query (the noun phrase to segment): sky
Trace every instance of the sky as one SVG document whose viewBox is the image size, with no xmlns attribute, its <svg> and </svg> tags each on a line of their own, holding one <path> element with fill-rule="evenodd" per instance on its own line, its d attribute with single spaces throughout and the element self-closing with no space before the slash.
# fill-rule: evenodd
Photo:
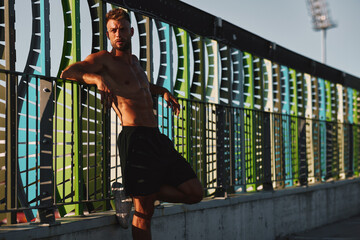
<svg viewBox="0 0 360 240">
<path fill-rule="evenodd" d="M 317 61 L 321 63 L 321 32 L 313 30 L 311 17 L 305 0 L 190 0 L 181 0 L 186 3 L 223 19 L 281 46 Z M 338 27 L 327 30 L 326 45 L 326 64 L 349 74 L 360 77 L 360 29 L 357 25 L 360 21 L 360 0 L 327 0 L 330 16 Z M 16 27 L 17 70 L 21 72 L 25 64 L 30 43 L 31 15 L 27 10 L 32 8 L 29 0 L 17 0 L 15 4 L 16 16 Z M 50 18 L 51 56 L 61 56 L 63 41 L 63 26 L 60 0 L 50 0 Z M 81 21 L 82 59 L 90 53 L 91 41 L 85 41 L 91 38 L 91 27 L 89 19 L 87 0 L 80 0 Z M 60 58 L 52 57 L 51 66 L 59 66 Z M 52 67 L 51 76 L 57 75 L 56 67 Z"/>
<path fill-rule="evenodd" d="M 202 0 L 181 0 L 186 3 L 223 19 L 266 39 L 288 49 L 315 60 L 321 63 L 321 32 L 313 30 L 313 26 L 310 13 L 308 9 L 306 0 Z M 327 0 L 330 17 L 338 26 L 334 28 L 328 29 L 326 35 L 326 64 L 337 69 L 358 77 L 360 77 L 360 0 Z"/>
</svg>

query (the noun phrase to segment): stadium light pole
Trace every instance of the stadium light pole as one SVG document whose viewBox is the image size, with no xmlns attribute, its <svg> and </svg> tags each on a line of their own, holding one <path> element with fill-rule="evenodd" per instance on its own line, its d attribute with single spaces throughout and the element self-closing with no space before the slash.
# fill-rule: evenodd
<svg viewBox="0 0 360 240">
<path fill-rule="evenodd" d="M 326 0 L 307 0 L 307 2 L 310 12 L 312 16 L 313 28 L 317 31 L 321 31 L 321 59 L 322 63 L 326 64 L 326 30 L 337 26 L 331 19 L 328 10 Z"/>
</svg>

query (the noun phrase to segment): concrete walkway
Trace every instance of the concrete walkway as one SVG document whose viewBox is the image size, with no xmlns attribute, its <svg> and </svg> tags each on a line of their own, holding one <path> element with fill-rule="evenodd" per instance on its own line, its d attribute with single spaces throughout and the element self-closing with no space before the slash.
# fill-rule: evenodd
<svg viewBox="0 0 360 240">
<path fill-rule="evenodd" d="M 301 233 L 292 235 L 288 240 L 360 240 L 360 215 L 357 215 L 348 219 L 331 224 Z"/>
<path fill-rule="evenodd" d="M 266 191 L 251 193 L 244 193 L 227 198 L 220 198 L 208 200 L 204 200 L 200 203 L 192 205 L 180 204 L 169 205 L 165 204 L 156 209 L 152 223 L 152 231 L 153 239 L 160 240 L 277 240 L 315 239 L 320 240 L 360 239 L 360 178 L 319 184 L 306 187 L 299 187 L 273 191 Z M 89 215 L 66 217 L 56 221 L 61 224 L 51 226 L 39 224 L 18 224 L 0 227 L 0 240 L 44 239 L 68 240 L 72 239 L 83 240 L 116 239 L 122 240 L 131 239 L 131 229 L 121 229 L 116 222 L 114 210 L 100 213 L 93 213 Z M 340 220 L 340 222 L 316 229 L 316 227 L 335 222 Z"/>
</svg>

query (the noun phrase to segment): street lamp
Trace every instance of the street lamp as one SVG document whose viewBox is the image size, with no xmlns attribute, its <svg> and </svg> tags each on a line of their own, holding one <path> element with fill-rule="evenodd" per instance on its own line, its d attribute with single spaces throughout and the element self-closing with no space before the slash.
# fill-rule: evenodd
<svg viewBox="0 0 360 240">
<path fill-rule="evenodd" d="M 326 30 L 330 28 L 336 27 L 336 25 L 331 19 L 328 11 L 327 6 L 326 0 L 307 0 L 307 3 L 309 7 L 312 17 L 313 26 L 314 30 L 319 31 L 320 29 L 322 33 L 321 36 L 321 52 L 322 60 L 321 58 L 322 63 L 326 63 Z"/>
</svg>

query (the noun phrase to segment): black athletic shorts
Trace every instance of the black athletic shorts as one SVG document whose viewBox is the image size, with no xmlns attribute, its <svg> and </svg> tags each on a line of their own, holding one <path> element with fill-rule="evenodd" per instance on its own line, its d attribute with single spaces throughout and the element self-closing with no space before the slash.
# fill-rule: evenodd
<svg viewBox="0 0 360 240">
<path fill-rule="evenodd" d="M 141 127 L 133 127 L 125 126 L 119 135 L 118 144 L 120 155 L 124 188 L 127 195 L 136 196 L 142 196 L 152 194 L 158 192 L 161 186 L 166 185 L 170 185 L 176 187 L 188 180 L 196 178 L 196 175 L 189 164 L 174 148 L 172 141 L 166 136 L 160 133 L 159 128 Z"/>
</svg>

